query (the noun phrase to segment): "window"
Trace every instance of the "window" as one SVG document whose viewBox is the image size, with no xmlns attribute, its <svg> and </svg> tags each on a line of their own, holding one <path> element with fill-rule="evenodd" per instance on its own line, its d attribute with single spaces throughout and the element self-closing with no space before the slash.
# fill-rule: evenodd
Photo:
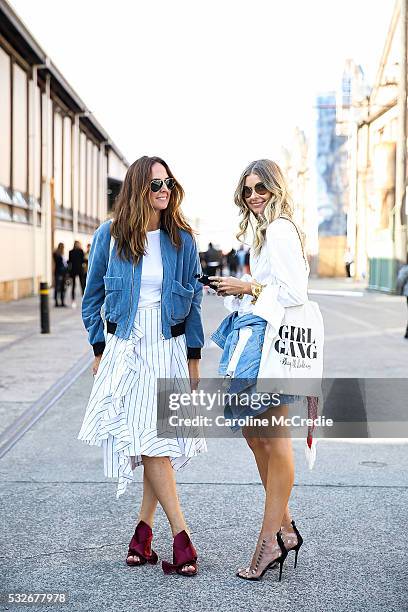
<svg viewBox="0 0 408 612">
<path fill-rule="evenodd" d="M 13 105 L 12 128 L 12 186 L 13 192 L 12 196 L 13 206 L 13 220 L 20 222 L 27 222 L 29 218 L 29 208 L 27 199 L 28 187 L 28 111 L 27 100 L 28 96 L 27 83 L 27 76 L 23 69 L 15 63 L 13 65 Z"/>
<path fill-rule="evenodd" d="M 62 203 L 64 208 L 72 209 L 72 150 L 71 146 L 72 136 L 72 120 L 68 117 L 64 117 L 63 122 L 63 192 Z"/>
<path fill-rule="evenodd" d="M 9 55 L 0 48 L 0 89 L 1 93 L 0 116 L 0 132 L 1 136 L 0 141 L 0 220 L 11 220 L 12 217 L 10 183 L 11 159 L 11 63 Z"/>
<path fill-rule="evenodd" d="M 37 224 L 41 226 L 41 153 L 41 93 L 39 87 L 30 80 L 29 85 L 29 148 L 28 154 L 29 156 L 29 202 L 30 212 L 37 209 Z"/>
<path fill-rule="evenodd" d="M 87 137 L 85 133 L 81 131 L 79 141 L 79 200 L 78 223 L 78 228 L 79 232 L 88 233 L 93 233 L 96 227 L 93 210 L 93 205 L 94 197 L 93 193 L 94 187 L 94 172 L 93 151 L 94 145 Z"/>
<path fill-rule="evenodd" d="M 93 153 L 93 157 L 92 180 L 92 216 L 95 220 L 98 219 L 98 174 L 99 176 L 98 169 L 98 158 L 99 150 L 96 145 L 92 145 Z"/>
<path fill-rule="evenodd" d="M 68 117 L 63 117 L 61 111 L 57 110 L 54 114 L 54 189 L 55 215 L 55 226 L 61 229 L 73 229 L 73 216 L 71 194 L 71 133 L 70 129 L 71 121 Z"/>
<path fill-rule="evenodd" d="M 54 162 L 53 166 L 54 188 L 54 199 L 56 208 L 62 206 L 62 165 L 63 161 L 62 156 L 62 140 L 63 136 L 62 127 L 62 118 L 60 112 L 54 112 L 54 135 L 53 158 Z"/>
</svg>

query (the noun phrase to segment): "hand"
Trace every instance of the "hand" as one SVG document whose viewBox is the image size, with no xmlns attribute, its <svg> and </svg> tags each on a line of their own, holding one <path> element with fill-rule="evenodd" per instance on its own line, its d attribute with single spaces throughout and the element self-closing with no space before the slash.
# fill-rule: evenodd
<svg viewBox="0 0 408 612">
<path fill-rule="evenodd" d="M 196 390 L 197 390 L 199 382 L 200 382 L 199 371 L 200 359 L 189 359 L 188 362 L 190 385 L 191 391 Z"/>
<path fill-rule="evenodd" d="M 210 276 L 209 279 L 212 283 L 212 285 L 217 285 L 216 291 L 218 296 L 237 295 L 242 293 L 252 295 L 251 287 L 251 283 L 242 281 L 241 280 L 231 276 L 227 277 L 214 276 Z"/>
<path fill-rule="evenodd" d="M 101 355 L 95 356 L 92 366 L 92 371 L 94 377 L 97 373 L 102 356 L 102 353 Z"/>
</svg>

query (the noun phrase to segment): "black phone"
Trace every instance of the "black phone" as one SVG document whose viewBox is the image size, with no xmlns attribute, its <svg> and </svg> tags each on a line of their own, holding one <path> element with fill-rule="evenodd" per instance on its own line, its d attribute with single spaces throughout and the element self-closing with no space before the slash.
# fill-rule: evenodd
<svg viewBox="0 0 408 612">
<path fill-rule="evenodd" d="M 216 290 L 216 285 L 211 284 L 210 280 L 209 282 L 209 277 L 208 275 L 204 275 L 196 274 L 195 277 L 198 281 L 204 285 Z"/>
</svg>

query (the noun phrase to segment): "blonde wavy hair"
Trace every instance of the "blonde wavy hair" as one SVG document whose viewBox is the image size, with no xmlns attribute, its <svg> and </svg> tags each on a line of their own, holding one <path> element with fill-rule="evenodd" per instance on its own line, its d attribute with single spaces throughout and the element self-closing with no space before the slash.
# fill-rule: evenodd
<svg viewBox="0 0 408 612">
<path fill-rule="evenodd" d="M 290 219 L 295 225 L 299 232 L 301 239 L 303 253 L 304 253 L 305 235 L 293 219 L 293 204 L 291 196 L 289 192 L 286 180 L 279 166 L 274 161 L 266 159 L 261 159 L 250 163 L 243 172 L 239 180 L 234 196 L 234 201 L 242 217 L 236 238 L 243 243 L 250 226 L 253 233 L 253 242 L 252 247 L 255 254 L 259 253 L 265 241 L 266 228 L 276 219 L 281 217 Z M 243 191 L 245 184 L 245 178 L 254 173 L 259 176 L 260 180 L 271 193 L 271 196 L 267 203 L 263 214 L 255 215 L 250 209 L 243 196 Z"/>
</svg>

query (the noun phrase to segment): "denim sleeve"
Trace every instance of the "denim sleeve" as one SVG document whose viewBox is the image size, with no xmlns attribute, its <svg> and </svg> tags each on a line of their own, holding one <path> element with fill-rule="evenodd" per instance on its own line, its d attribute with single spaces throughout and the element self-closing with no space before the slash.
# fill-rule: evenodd
<svg viewBox="0 0 408 612">
<path fill-rule="evenodd" d="M 189 263 L 189 282 L 194 289 L 194 293 L 190 311 L 185 322 L 185 331 L 187 346 L 187 357 L 190 359 L 197 359 L 201 358 L 201 349 L 204 344 L 204 334 L 201 316 L 201 306 L 203 291 L 202 284 L 193 276 L 201 272 L 201 267 L 197 247 L 194 238 L 191 239 L 191 247 Z"/>
<path fill-rule="evenodd" d="M 84 325 L 88 332 L 89 343 L 92 345 L 95 355 L 102 354 L 105 346 L 104 328 L 100 310 L 105 298 L 104 277 L 107 269 L 109 257 L 110 225 L 103 224 L 96 231 L 93 237 L 88 262 L 88 270 L 85 290 L 82 302 L 82 317 Z"/>
</svg>

